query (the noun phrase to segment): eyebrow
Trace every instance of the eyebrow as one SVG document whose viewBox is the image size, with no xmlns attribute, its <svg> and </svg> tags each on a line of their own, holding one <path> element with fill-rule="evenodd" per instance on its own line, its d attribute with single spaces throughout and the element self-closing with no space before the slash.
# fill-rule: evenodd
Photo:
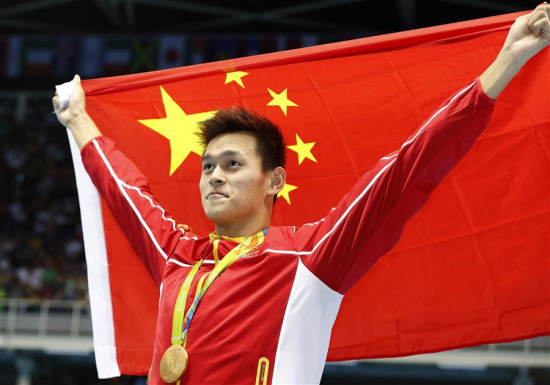
<svg viewBox="0 0 550 385">
<path fill-rule="evenodd" d="M 219 155 L 220 158 L 229 157 L 240 155 L 242 155 L 243 154 L 239 151 L 230 150 L 226 150 Z M 209 161 L 213 161 L 214 159 L 214 157 L 213 156 L 209 154 L 205 154 L 202 158 L 202 162 Z"/>
</svg>

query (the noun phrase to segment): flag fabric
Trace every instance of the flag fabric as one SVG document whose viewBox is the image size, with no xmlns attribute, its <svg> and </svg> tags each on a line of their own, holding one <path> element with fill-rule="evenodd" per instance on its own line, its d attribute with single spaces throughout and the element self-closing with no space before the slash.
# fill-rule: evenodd
<svg viewBox="0 0 550 385">
<path fill-rule="evenodd" d="M 196 138 L 197 124 L 220 109 L 241 105 L 267 116 L 281 127 L 287 142 L 287 183 L 275 204 L 272 225 L 299 225 L 322 218 L 381 157 L 395 150 L 449 96 L 481 74 L 495 58 L 517 13 L 491 18 L 283 52 L 148 73 L 84 81 L 88 111 L 100 129 L 142 170 L 163 207 L 199 234 L 206 235 L 214 229 L 202 212 L 198 186 L 201 150 Z M 328 361 L 403 356 L 534 337 L 550 334 L 550 243 L 549 238 L 550 166 L 550 82 L 548 69 L 550 50 L 546 49 L 527 64 L 497 101 L 491 123 L 467 155 L 434 192 L 426 206 L 408 223 L 400 240 L 345 297 L 333 330 Z M 87 257 L 96 357 L 100 377 L 146 373 L 150 364 L 159 290 L 131 249 L 79 163 L 78 149 L 74 151 Z"/>
</svg>

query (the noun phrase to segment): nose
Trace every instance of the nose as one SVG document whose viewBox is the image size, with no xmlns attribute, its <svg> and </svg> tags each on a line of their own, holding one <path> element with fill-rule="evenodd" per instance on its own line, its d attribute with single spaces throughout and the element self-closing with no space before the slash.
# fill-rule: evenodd
<svg viewBox="0 0 550 385">
<path fill-rule="evenodd" d="M 224 174 L 220 167 L 215 167 L 215 168 L 211 174 L 210 177 L 209 183 L 214 187 L 222 185 L 226 182 L 226 179 Z"/>
</svg>

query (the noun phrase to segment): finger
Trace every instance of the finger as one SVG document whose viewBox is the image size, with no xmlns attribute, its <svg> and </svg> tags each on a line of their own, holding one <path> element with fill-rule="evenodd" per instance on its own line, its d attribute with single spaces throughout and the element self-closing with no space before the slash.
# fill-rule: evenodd
<svg viewBox="0 0 550 385">
<path fill-rule="evenodd" d="M 550 26 L 550 21 L 544 18 L 543 18 L 541 19 L 540 19 L 534 23 L 534 27 L 539 29 L 540 30 L 544 30 L 548 31 Z"/>
<path fill-rule="evenodd" d="M 550 5 L 544 3 L 542 4 L 541 4 L 536 8 L 532 14 L 532 19 L 537 19 L 532 21 L 535 22 L 539 19 L 543 18 L 550 21 L 549 17 Z"/>
<path fill-rule="evenodd" d="M 529 23 L 533 23 L 536 21 L 541 17 L 545 15 L 544 6 L 544 4 L 540 4 L 540 5 L 536 7 L 533 11 L 526 15 L 528 24 Z"/>
<path fill-rule="evenodd" d="M 545 5 L 543 8 L 544 11 L 546 16 L 546 19 L 550 25 L 550 19 L 549 15 L 550 5 Z"/>
<path fill-rule="evenodd" d="M 538 37 L 541 31 L 541 27 L 540 22 L 542 19 L 540 19 L 533 23 L 529 26 L 531 31 L 533 34 L 533 35 Z"/>
<path fill-rule="evenodd" d="M 533 27 L 535 22 L 539 20 L 542 15 L 539 9 L 537 9 L 528 15 L 527 24 L 528 28 L 532 31 L 533 31 Z"/>
<path fill-rule="evenodd" d="M 59 100 L 56 91 L 56 95 L 52 98 L 52 104 L 55 112 L 59 110 Z"/>
<path fill-rule="evenodd" d="M 73 92 L 73 95 L 77 95 L 81 92 L 84 92 L 82 87 L 80 75 L 76 74 L 73 79 L 73 81 L 75 85 L 75 91 L 79 90 L 78 91 L 80 92 Z"/>
<path fill-rule="evenodd" d="M 536 37 L 540 36 L 544 37 L 546 35 L 550 33 L 550 25 L 546 19 L 539 19 L 533 26 L 533 32 Z"/>
<path fill-rule="evenodd" d="M 541 7 L 537 7 L 537 9 L 530 14 L 528 19 L 527 21 L 527 25 L 531 32 L 536 36 L 538 36 L 540 32 L 540 26 L 539 21 L 546 21 L 546 15 L 545 10 Z M 534 26 L 537 25 L 538 27 Z"/>
</svg>

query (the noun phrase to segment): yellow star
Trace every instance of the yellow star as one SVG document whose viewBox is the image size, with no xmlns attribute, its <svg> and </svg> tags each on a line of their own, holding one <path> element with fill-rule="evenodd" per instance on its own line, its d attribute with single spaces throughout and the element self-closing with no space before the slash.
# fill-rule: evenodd
<svg viewBox="0 0 550 385">
<path fill-rule="evenodd" d="M 270 94 L 273 98 L 274 99 L 267 104 L 269 106 L 279 106 L 285 115 L 286 117 L 287 113 L 287 107 L 290 106 L 295 106 L 295 107 L 299 106 L 287 98 L 287 89 L 285 89 L 279 94 L 275 93 L 275 92 L 268 88 L 267 90 L 268 90 Z"/>
<path fill-rule="evenodd" d="M 199 138 L 196 134 L 199 131 L 198 124 L 214 115 L 217 111 L 212 111 L 187 115 L 162 87 L 160 87 L 166 118 L 156 119 L 137 120 L 142 124 L 162 135 L 170 141 L 171 155 L 170 174 L 171 176 L 185 160 L 191 152 L 202 155 L 202 147 L 200 143 Z"/>
<path fill-rule="evenodd" d="M 315 162 L 317 162 L 317 161 L 311 152 L 312 147 L 314 146 L 316 142 L 314 142 L 304 143 L 298 135 L 297 133 L 296 136 L 297 145 L 288 146 L 288 148 L 294 151 L 298 154 L 299 162 L 299 166 L 305 158 L 307 158 Z"/>
<path fill-rule="evenodd" d="M 277 194 L 277 196 L 281 196 L 286 200 L 289 205 L 291 204 L 290 199 L 289 193 L 294 190 L 298 188 L 297 186 L 291 185 L 287 183 L 286 183 L 282 190 Z"/>
<path fill-rule="evenodd" d="M 244 83 L 243 85 L 242 77 L 243 77 L 249 74 L 249 73 L 242 71 L 233 71 L 235 72 L 230 72 L 226 74 L 225 84 L 227 84 L 234 81 L 238 84 L 243 88 L 245 88 Z"/>
</svg>

